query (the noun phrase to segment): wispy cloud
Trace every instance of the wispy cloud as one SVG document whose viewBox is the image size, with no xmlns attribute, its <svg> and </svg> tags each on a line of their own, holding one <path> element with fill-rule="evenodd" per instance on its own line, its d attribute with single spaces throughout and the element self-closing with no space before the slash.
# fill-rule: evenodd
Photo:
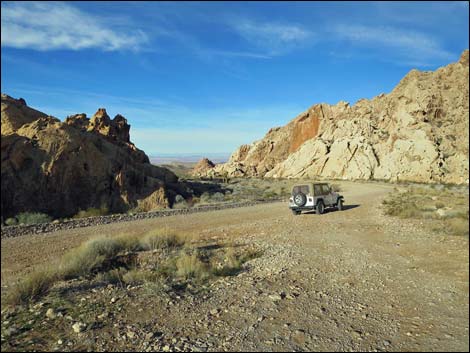
<svg viewBox="0 0 470 353">
<path fill-rule="evenodd" d="M 311 41 L 315 38 L 312 32 L 299 25 L 274 23 L 268 22 L 257 22 L 246 19 L 237 19 L 231 22 L 232 29 L 251 44 L 266 51 L 267 56 L 272 56 L 286 53 L 305 44 L 307 40 Z"/>
<path fill-rule="evenodd" d="M 213 50 L 207 49 L 206 52 L 207 54 L 216 56 L 233 57 L 242 57 L 246 58 L 263 59 L 269 59 L 272 57 L 269 55 L 253 52 L 233 51 Z"/>
<path fill-rule="evenodd" d="M 107 51 L 122 50 L 122 49 L 139 50 L 147 41 L 147 36 L 140 30 L 130 30 L 123 28 L 113 28 L 99 17 L 85 12 L 69 4 L 60 2 L 1 2 L 1 45 L 6 47 L 25 48 L 45 51 L 61 49 L 78 50 L 89 48 L 96 48 Z"/>
<path fill-rule="evenodd" d="M 378 52 L 386 48 L 388 55 L 388 60 L 391 57 L 402 61 L 408 64 L 429 65 L 436 60 L 444 60 L 448 61 L 454 58 L 454 55 L 443 48 L 437 40 L 431 36 L 420 32 L 395 28 L 390 26 L 371 26 L 344 24 L 340 24 L 333 27 L 333 35 L 339 39 L 349 41 L 352 46 L 366 47 Z"/>
</svg>

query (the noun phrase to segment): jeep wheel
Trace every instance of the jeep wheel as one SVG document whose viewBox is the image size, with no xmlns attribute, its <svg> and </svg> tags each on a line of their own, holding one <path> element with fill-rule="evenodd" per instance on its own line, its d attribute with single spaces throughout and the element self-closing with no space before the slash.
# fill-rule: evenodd
<svg viewBox="0 0 470 353">
<path fill-rule="evenodd" d="M 299 215 L 301 212 L 302 211 L 296 210 L 292 210 L 292 213 L 295 215 Z"/>
<path fill-rule="evenodd" d="M 320 200 L 317 204 L 316 211 L 317 214 L 323 214 L 324 212 L 324 205 L 323 201 Z"/>
<path fill-rule="evenodd" d="M 337 203 L 337 208 L 340 212 L 341 211 L 344 209 L 343 206 L 343 199 L 339 199 Z"/>
<path fill-rule="evenodd" d="M 301 193 L 298 193 L 294 195 L 293 199 L 296 206 L 301 207 L 305 205 L 307 200 L 307 198 L 305 194 Z"/>
</svg>

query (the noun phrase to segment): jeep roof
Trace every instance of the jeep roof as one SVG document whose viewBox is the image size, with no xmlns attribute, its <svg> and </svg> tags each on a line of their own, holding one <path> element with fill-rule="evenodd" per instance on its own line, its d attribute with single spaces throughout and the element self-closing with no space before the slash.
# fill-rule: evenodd
<svg viewBox="0 0 470 353">
<path fill-rule="evenodd" d="M 306 195 L 310 194 L 315 196 L 319 195 L 323 195 L 329 193 L 331 190 L 330 184 L 322 182 L 318 182 L 316 183 L 304 183 L 293 186 L 292 191 L 292 195 L 294 195 L 300 192 Z"/>
</svg>

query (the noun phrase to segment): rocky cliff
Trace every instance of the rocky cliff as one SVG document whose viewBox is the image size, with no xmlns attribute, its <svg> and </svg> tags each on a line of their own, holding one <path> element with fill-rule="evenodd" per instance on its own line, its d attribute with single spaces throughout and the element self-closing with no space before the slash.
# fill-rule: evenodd
<svg viewBox="0 0 470 353">
<path fill-rule="evenodd" d="M 346 102 L 340 102 L 336 105 L 316 104 L 283 127 L 273 128 L 261 140 L 242 146 L 234 152 L 228 162 L 208 170 L 207 175 L 220 175 L 224 173 L 234 176 L 331 178 L 340 179 L 373 179 L 395 181 L 409 181 L 429 183 L 469 183 L 469 51 L 465 50 L 459 61 L 430 72 L 410 71 L 389 94 L 381 94 L 370 100 L 362 99 L 352 106 Z"/>
<path fill-rule="evenodd" d="M 82 210 L 92 207 L 107 207 L 110 211 L 117 212 L 137 206 L 144 210 L 170 206 L 176 194 L 186 195 L 187 190 L 178 181 L 177 177 L 169 170 L 151 165 L 148 158 L 144 152 L 136 148 L 129 138 L 130 127 L 124 117 L 118 114 L 113 120 L 107 114 L 105 109 L 101 109 L 90 119 L 84 114 L 69 116 L 64 122 L 28 107 L 23 99 L 17 99 L 1 94 L 1 213 L 3 218 L 9 217 L 21 212 L 30 211 L 44 212 L 57 217 L 71 216 Z"/>
</svg>

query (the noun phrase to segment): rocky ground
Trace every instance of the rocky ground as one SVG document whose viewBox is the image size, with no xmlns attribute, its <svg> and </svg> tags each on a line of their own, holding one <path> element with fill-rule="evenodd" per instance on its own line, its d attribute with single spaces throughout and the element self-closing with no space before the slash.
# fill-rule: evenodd
<svg viewBox="0 0 470 353">
<path fill-rule="evenodd" d="M 262 249 L 262 255 L 246 263 L 241 273 L 188 287 L 184 290 L 147 285 L 131 286 L 112 285 L 94 286 L 79 280 L 60 284 L 54 293 L 31 305 L 13 309 L 2 304 L 2 350 L 70 350 L 257 351 L 326 351 L 407 351 L 468 351 L 469 299 L 468 274 L 468 237 L 455 237 L 434 232 L 428 221 L 402 219 L 383 215 L 381 201 L 393 186 L 375 184 L 341 183 L 348 207 L 342 212 L 332 211 L 320 216 L 310 212 L 295 217 L 288 210 L 285 203 L 279 203 L 105 225 L 2 240 L 2 300 L 14 281 L 42 264 L 52 262 L 65 251 L 96 235 L 125 234 L 140 234 L 154 228 L 165 227 L 193 234 L 208 245 L 230 243 Z"/>
</svg>

